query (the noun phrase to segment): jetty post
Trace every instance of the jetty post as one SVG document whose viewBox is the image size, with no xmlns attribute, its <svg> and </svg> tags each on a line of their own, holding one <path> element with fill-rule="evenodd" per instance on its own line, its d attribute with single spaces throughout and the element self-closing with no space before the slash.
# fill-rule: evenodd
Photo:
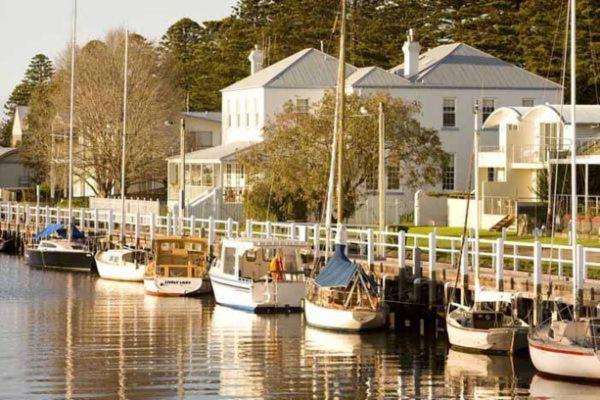
<svg viewBox="0 0 600 400">
<path fill-rule="evenodd" d="M 533 318 L 534 326 L 538 326 L 541 322 L 541 305 L 542 283 L 542 247 L 540 241 L 536 240 L 533 247 L 533 277 L 534 295 L 533 314 Z"/>
<path fill-rule="evenodd" d="M 495 247 L 495 266 L 496 288 L 499 292 L 504 290 L 504 239 L 501 237 L 496 240 Z"/>
<path fill-rule="evenodd" d="M 402 271 L 406 266 L 406 234 L 404 230 L 400 229 L 398 232 L 398 266 Z"/>
</svg>

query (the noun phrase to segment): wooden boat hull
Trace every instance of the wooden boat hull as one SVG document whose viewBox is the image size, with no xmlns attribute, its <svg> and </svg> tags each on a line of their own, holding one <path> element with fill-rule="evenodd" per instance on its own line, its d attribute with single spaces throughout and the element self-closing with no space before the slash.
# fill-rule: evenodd
<svg viewBox="0 0 600 400">
<path fill-rule="evenodd" d="M 211 271 L 209 273 L 216 302 L 221 305 L 229 307 L 256 313 L 265 312 L 294 311 L 301 311 L 301 302 L 305 292 L 305 283 L 301 281 L 265 282 L 255 282 L 247 280 L 240 280 L 228 277 Z"/>
<path fill-rule="evenodd" d="M 144 277 L 144 287 L 147 294 L 158 296 L 186 296 L 202 294 L 211 292 L 210 280 L 203 278 L 177 277 Z"/>
<path fill-rule="evenodd" d="M 593 349 L 577 346 L 568 346 L 551 343 L 529 336 L 529 350 L 531 359 L 536 369 L 544 374 L 581 379 L 600 380 L 600 354 L 596 354 Z"/>
<path fill-rule="evenodd" d="M 145 265 L 141 264 L 128 263 L 122 264 L 118 264 L 102 261 L 96 257 L 96 264 L 98 272 L 101 278 L 111 280 L 135 282 L 144 282 L 144 277 Z"/>
<path fill-rule="evenodd" d="M 385 308 L 374 311 L 362 310 L 358 311 L 352 310 L 346 310 L 322 307 L 305 299 L 304 306 L 305 317 L 308 324 L 312 326 L 324 329 L 347 331 L 361 331 L 381 328 L 385 326 L 387 321 L 387 309 Z"/>
<path fill-rule="evenodd" d="M 26 248 L 25 255 L 27 265 L 34 267 L 51 268 L 56 269 L 73 270 L 90 272 L 95 269 L 95 260 L 91 252 L 87 251 L 74 251 L 58 250 L 46 251 L 33 248 Z"/>
<path fill-rule="evenodd" d="M 464 327 L 451 317 L 446 317 L 449 343 L 455 348 L 469 351 L 493 353 L 512 353 L 527 347 L 527 327 L 511 328 L 513 327 L 485 329 L 477 329 Z"/>
</svg>

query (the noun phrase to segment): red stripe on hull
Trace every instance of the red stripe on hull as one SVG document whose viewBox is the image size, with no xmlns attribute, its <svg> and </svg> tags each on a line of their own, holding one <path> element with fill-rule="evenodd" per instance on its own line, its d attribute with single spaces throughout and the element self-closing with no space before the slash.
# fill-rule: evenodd
<svg viewBox="0 0 600 400">
<path fill-rule="evenodd" d="M 584 353 L 574 351 L 558 349 L 545 347 L 538 345 L 536 345 L 530 342 L 529 344 L 530 346 L 543 351 L 553 352 L 579 356 L 594 356 L 594 354 Z"/>
</svg>

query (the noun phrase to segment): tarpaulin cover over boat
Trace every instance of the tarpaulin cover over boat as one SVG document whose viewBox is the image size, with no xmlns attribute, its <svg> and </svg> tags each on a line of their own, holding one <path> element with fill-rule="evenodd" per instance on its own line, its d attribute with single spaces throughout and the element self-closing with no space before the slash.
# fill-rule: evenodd
<svg viewBox="0 0 600 400">
<path fill-rule="evenodd" d="M 51 224 L 34 236 L 34 240 L 42 239 L 55 234 L 63 238 L 67 238 L 67 227 L 60 223 Z M 74 224 L 72 224 L 72 239 L 81 239 L 85 237 L 82 232 L 78 230 Z"/>
<path fill-rule="evenodd" d="M 333 256 L 327 263 L 315 279 L 316 284 L 321 287 L 347 287 L 352 281 L 354 276 L 359 268 L 359 266 L 351 262 L 344 253 L 345 246 L 337 245 Z"/>
</svg>

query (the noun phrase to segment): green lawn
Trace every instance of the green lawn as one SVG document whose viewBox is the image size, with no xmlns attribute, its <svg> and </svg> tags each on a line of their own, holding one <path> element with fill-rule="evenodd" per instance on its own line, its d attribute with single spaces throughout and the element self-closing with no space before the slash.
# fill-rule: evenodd
<svg viewBox="0 0 600 400">
<path fill-rule="evenodd" d="M 460 237 L 463 233 L 463 228 L 442 226 L 438 227 L 426 226 L 414 226 L 408 228 L 408 233 L 423 234 L 427 234 L 436 229 L 437 235 L 442 236 L 447 236 Z M 534 237 L 531 235 L 519 237 L 515 233 L 509 232 L 507 235 L 507 240 L 512 241 L 534 242 Z M 541 237 L 540 242 L 550 244 L 568 245 L 568 239 L 556 237 L 552 240 L 550 237 Z M 587 247 L 600 247 L 600 239 L 584 238 L 579 238 L 577 242 Z M 479 234 L 481 239 L 495 239 L 501 236 L 500 232 L 485 230 L 480 230 Z M 443 243 L 438 243 L 438 245 L 443 245 Z"/>
</svg>

